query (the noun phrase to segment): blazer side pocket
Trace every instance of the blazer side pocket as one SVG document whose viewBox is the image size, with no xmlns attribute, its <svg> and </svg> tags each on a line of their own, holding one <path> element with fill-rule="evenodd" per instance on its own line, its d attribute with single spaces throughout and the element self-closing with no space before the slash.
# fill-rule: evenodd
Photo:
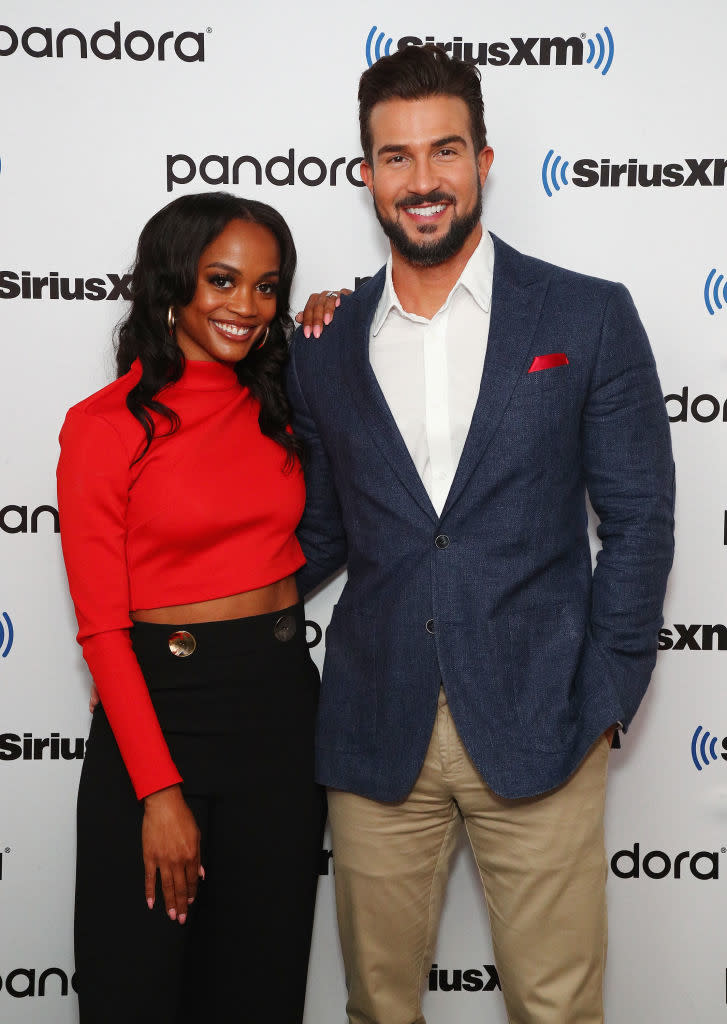
<svg viewBox="0 0 727 1024">
<path fill-rule="evenodd" d="M 570 602 L 556 602 L 549 605 L 519 611 L 508 615 L 508 627 L 510 652 L 509 665 L 516 712 L 522 728 L 535 748 L 551 752 L 560 750 L 569 743 L 576 723 L 576 709 L 572 700 L 572 685 L 577 673 L 586 624 L 581 622 L 577 604 Z"/>
<path fill-rule="evenodd" d="M 375 619 L 349 606 L 339 604 L 335 604 L 325 639 L 326 649 L 318 717 L 317 745 L 329 749 L 349 752 L 371 750 L 375 742 L 377 714 L 377 631 Z"/>
</svg>

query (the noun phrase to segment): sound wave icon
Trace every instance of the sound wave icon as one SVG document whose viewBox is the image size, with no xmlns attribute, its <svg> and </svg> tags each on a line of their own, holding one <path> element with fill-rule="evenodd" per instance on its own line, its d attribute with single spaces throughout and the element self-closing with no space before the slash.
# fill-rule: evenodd
<svg viewBox="0 0 727 1024">
<path fill-rule="evenodd" d="M 704 731 L 700 741 L 699 737 L 702 732 L 701 724 L 694 732 L 691 743 L 691 748 L 692 758 L 696 768 L 700 771 L 714 761 L 718 760 L 718 756 L 716 752 L 716 746 L 718 741 L 718 737 L 713 735 L 710 741 L 710 732 Z"/>
<path fill-rule="evenodd" d="M 365 50 L 367 63 L 370 68 L 382 55 L 382 44 L 385 38 L 385 32 L 381 31 L 376 38 L 375 44 L 373 39 L 378 31 L 378 27 L 374 25 L 371 29 L 367 38 Z M 393 40 L 390 36 L 384 44 L 383 55 L 387 56 L 390 55 Z"/>
<path fill-rule="evenodd" d="M 602 75 L 606 75 L 612 65 L 615 49 L 612 33 L 608 27 L 604 26 L 605 41 L 603 36 L 599 31 L 595 35 L 595 41 L 589 37 L 587 41 L 589 51 L 585 63 L 592 64 L 596 70 L 600 70 Z M 598 55 L 594 63 L 594 57 L 596 57 L 596 43 L 598 48 Z"/>
<path fill-rule="evenodd" d="M 7 657 L 13 645 L 14 631 L 12 622 L 7 612 L 4 612 L 0 617 L 0 649 L 2 658 Z M 3 619 L 6 625 L 3 627 Z"/>
<path fill-rule="evenodd" d="M 721 310 L 723 307 L 722 298 L 727 306 L 727 281 L 722 273 L 717 276 L 717 271 L 714 267 L 709 273 L 706 279 L 704 287 L 704 299 L 706 307 L 710 315 L 714 315 L 717 309 Z"/>
<path fill-rule="evenodd" d="M 566 171 L 569 165 L 569 161 L 565 160 L 561 163 L 562 159 L 560 155 L 554 156 L 554 150 L 550 149 L 547 153 L 542 165 L 541 178 L 544 189 L 548 197 L 552 197 L 554 191 L 560 191 L 561 186 L 569 185 L 566 176 Z"/>
</svg>

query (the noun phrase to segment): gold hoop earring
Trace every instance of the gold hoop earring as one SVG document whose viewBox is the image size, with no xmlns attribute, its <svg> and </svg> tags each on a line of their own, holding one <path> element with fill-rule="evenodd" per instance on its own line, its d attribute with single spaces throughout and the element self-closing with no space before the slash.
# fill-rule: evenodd
<svg viewBox="0 0 727 1024">
<path fill-rule="evenodd" d="M 257 351 L 263 348 L 266 343 L 268 339 L 269 331 L 269 326 L 268 326 L 262 339 L 255 347 L 252 351 Z"/>
<path fill-rule="evenodd" d="M 167 320 L 168 332 L 170 336 L 174 336 L 175 329 L 176 325 L 176 319 L 174 314 L 174 310 L 172 305 L 168 306 Z"/>
</svg>

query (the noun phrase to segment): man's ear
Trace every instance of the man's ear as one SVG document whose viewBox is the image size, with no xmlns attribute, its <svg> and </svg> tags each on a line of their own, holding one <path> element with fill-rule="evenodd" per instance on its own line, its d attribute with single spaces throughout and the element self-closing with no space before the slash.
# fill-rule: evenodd
<svg viewBox="0 0 727 1024">
<path fill-rule="evenodd" d="M 491 147 L 486 146 L 478 154 L 477 160 L 480 183 L 483 187 L 494 159 L 494 151 Z"/>
<path fill-rule="evenodd" d="M 374 173 L 370 164 L 363 159 L 360 165 L 360 172 L 362 180 L 371 193 L 373 194 L 373 185 Z"/>
</svg>

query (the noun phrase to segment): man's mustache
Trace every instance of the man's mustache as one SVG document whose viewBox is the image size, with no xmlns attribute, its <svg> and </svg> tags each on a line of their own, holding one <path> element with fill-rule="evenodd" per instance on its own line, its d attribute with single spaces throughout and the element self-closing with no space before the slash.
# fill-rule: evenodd
<svg viewBox="0 0 727 1024">
<path fill-rule="evenodd" d="M 455 204 L 456 200 L 454 195 L 446 193 L 440 190 L 435 190 L 425 195 L 415 193 L 411 193 L 395 202 L 394 206 L 398 209 L 411 206 L 420 205 L 428 205 L 445 202 Z"/>
</svg>

